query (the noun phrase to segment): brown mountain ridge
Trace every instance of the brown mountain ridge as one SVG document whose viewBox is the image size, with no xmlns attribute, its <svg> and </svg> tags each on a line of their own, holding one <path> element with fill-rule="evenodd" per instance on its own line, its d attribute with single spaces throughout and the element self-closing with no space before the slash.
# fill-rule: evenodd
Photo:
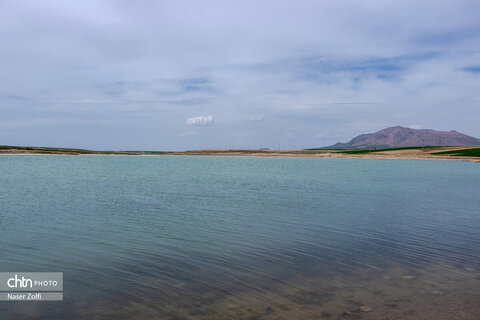
<svg viewBox="0 0 480 320">
<path fill-rule="evenodd" d="M 346 143 L 339 142 L 330 146 L 324 148 L 345 149 L 392 148 L 424 146 L 480 146 L 480 139 L 475 138 L 461 133 L 454 130 L 448 131 L 438 131 L 430 129 L 414 129 L 398 126 L 383 129 L 377 132 L 373 133 L 359 135 Z"/>
</svg>

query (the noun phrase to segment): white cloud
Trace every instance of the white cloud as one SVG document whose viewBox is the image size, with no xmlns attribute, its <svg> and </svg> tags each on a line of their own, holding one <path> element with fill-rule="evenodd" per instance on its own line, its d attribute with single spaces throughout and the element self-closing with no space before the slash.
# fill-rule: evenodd
<svg viewBox="0 0 480 320">
<path fill-rule="evenodd" d="M 104 100 L 86 99 L 69 99 L 67 100 L 62 100 L 59 102 L 63 103 L 82 104 L 100 104 L 107 103 L 109 104 L 115 102 L 111 100 Z"/>
<path fill-rule="evenodd" d="M 209 126 L 213 124 L 214 120 L 213 116 L 209 115 L 210 116 L 200 116 L 188 118 L 186 121 L 187 125 L 204 126 Z"/>
<path fill-rule="evenodd" d="M 414 129 L 421 129 L 421 126 L 417 124 L 413 124 L 413 125 L 408 126 L 409 128 Z"/>
<path fill-rule="evenodd" d="M 316 134 L 315 138 L 316 137 L 317 138 L 321 138 L 326 137 L 328 133 L 327 131 L 323 131 L 323 132 Z"/>
<path fill-rule="evenodd" d="M 252 122 L 264 122 L 264 118 L 260 117 L 251 117 L 250 120 Z"/>
</svg>

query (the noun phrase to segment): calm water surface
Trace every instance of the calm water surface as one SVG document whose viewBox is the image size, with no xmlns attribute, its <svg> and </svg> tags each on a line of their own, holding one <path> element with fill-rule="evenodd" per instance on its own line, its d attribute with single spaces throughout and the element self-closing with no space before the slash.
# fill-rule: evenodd
<svg viewBox="0 0 480 320">
<path fill-rule="evenodd" d="M 177 156 L 147 157 L 76 156 L 0 156 L 0 271 L 34 271 L 64 272 L 64 302 L 0 302 L 0 319 L 480 319 L 480 163 L 441 161 L 238 157 L 199 157 Z"/>
</svg>

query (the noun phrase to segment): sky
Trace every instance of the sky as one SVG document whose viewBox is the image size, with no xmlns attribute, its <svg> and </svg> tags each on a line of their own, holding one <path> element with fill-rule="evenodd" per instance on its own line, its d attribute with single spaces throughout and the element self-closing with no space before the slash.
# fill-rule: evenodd
<svg viewBox="0 0 480 320">
<path fill-rule="evenodd" d="M 480 1 L 345 0 L 325 1 L 292 0 L 154 1 L 147 0 L 131 1 L 32 1 L 12 0 L 0 2 L 0 145 L 71 147 L 101 150 L 187 150 L 205 148 L 271 148 L 292 149 L 318 147 L 348 141 L 355 136 L 393 126 L 459 131 L 480 138 Z"/>
</svg>

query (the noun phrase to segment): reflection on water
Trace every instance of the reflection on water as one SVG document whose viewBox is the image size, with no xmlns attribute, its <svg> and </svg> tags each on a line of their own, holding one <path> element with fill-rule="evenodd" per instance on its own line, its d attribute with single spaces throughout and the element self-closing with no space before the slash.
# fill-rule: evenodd
<svg viewBox="0 0 480 320">
<path fill-rule="evenodd" d="M 0 250 L 0 271 L 64 271 L 65 300 L 61 302 L 0 302 L 1 319 L 149 319 L 480 319 L 480 171 L 475 163 L 420 161 L 190 157 L 120 157 L 0 156 Z"/>
</svg>

